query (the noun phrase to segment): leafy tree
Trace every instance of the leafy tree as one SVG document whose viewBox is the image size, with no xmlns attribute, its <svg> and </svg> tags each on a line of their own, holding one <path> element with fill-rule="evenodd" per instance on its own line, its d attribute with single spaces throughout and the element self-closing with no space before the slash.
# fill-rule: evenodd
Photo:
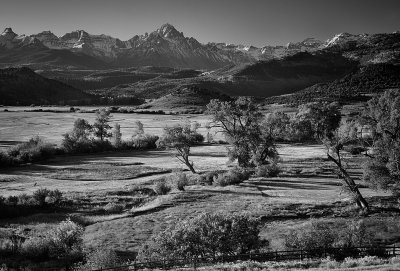
<svg viewBox="0 0 400 271">
<path fill-rule="evenodd" d="M 103 108 L 103 109 L 98 110 L 96 113 L 96 117 L 95 121 L 93 125 L 94 131 L 94 135 L 99 138 L 100 138 L 100 141 L 104 141 L 107 138 L 111 137 L 112 135 L 113 134 L 107 131 L 111 129 L 111 127 L 108 123 L 110 122 L 111 115 L 110 117 L 110 111 Z"/>
<path fill-rule="evenodd" d="M 265 131 L 268 135 L 276 140 L 282 140 L 286 139 L 288 130 L 290 123 L 290 119 L 288 115 L 283 112 L 277 112 L 275 111 L 274 113 L 268 114 L 263 123 L 263 128 L 267 130 Z"/>
<path fill-rule="evenodd" d="M 139 136 L 143 135 L 144 133 L 144 126 L 142 122 L 140 121 L 135 121 L 135 126 L 136 126 L 134 130 L 133 135 L 132 137 Z"/>
<path fill-rule="evenodd" d="M 141 248 L 138 256 L 139 260 L 169 259 L 180 258 L 195 259 L 199 257 L 210 257 L 215 258 L 221 256 L 236 255 L 258 251 L 268 244 L 259 239 L 259 231 L 260 221 L 243 214 L 237 215 L 231 215 L 203 213 L 198 216 L 191 219 L 182 221 L 152 237 L 152 239 Z"/>
<path fill-rule="evenodd" d="M 227 102 L 216 100 L 211 100 L 207 107 L 208 113 L 212 115 L 215 126 L 221 128 L 227 140 L 231 145 L 228 155 L 232 161 L 237 159 L 240 167 L 253 167 L 265 163 L 267 159 L 273 159 L 278 156 L 275 147 L 272 136 L 266 133 L 261 124 L 264 118 L 264 116 L 251 98 L 241 97 L 236 100 Z"/>
<path fill-rule="evenodd" d="M 122 138 L 121 140 L 122 134 L 120 129 L 120 125 L 117 123 L 116 123 L 112 132 L 113 142 L 114 147 L 118 148 L 120 147 L 122 143 Z"/>
<path fill-rule="evenodd" d="M 71 137 L 77 140 L 88 140 L 93 130 L 93 127 L 89 124 L 87 120 L 78 118 L 74 123 L 74 125 L 71 133 Z"/>
<path fill-rule="evenodd" d="M 211 133 L 211 127 L 212 129 L 211 123 L 206 123 L 205 127 L 207 132 L 206 137 L 207 143 L 211 143 L 213 140 L 213 135 Z"/>
<path fill-rule="evenodd" d="M 349 139 L 339 134 L 338 130 L 341 119 L 340 109 L 338 105 L 334 103 L 309 103 L 299 107 L 299 112 L 296 116 L 301 120 L 310 122 L 312 129 L 315 138 L 320 140 L 325 145 L 327 158 L 335 164 L 339 170 L 338 174 L 344 182 L 348 191 L 352 196 L 358 206 L 363 209 L 368 210 L 368 204 L 360 192 L 357 185 L 346 169 L 343 161 L 341 153 L 345 144 L 347 143 Z"/>
<path fill-rule="evenodd" d="M 164 127 L 164 133 L 161 139 L 160 144 L 161 145 L 169 148 L 173 148 L 177 151 L 176 158 L 187 166 L 191 171 L 191 172 L 196 173 L 194 169 L 193 164 L 189 159 L 191 146 L 197 143 L 197 134 L 191 130 L 189 125 L 178 125 L 170 127 Z"/>
<path fill-rule="evenodd" d="M 90 144 L 89 143 L 91 134 L 93 130 L 93 127 L 89 124 L 87 120 L 78 118 L 74 123 L 74 125 L 72 131 L 63 135 L 63 139 L 62 144 L 63 148 L 68 152 L 72 152 L 78 149 L 81 149 L 82 146 Z"/>
<path fill-rule="evenodd" d="M 373 141 L 372 153 L 369 155 L 370 159 L 365 166 L 364 179 L 374 187 L 392 191 L 395 195 L 400 195 L 400 92 L 397 90 L 388 90 L 383 95 L 375 97 L 368 102 L 368 106 L 363 113 L 363 120 L 372 127 Z"/>
</svg>

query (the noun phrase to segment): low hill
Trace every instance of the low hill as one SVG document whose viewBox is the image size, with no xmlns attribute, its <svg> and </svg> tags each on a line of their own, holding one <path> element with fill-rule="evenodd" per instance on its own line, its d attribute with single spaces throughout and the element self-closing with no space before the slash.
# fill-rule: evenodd
<svg viewBox="0 0 400 271">
<path fill-rule="evenodd" d="M 150 108 L 166 110 L 181 111 L 204 111 L 206 106 L 212 99 L 229 100 L 230 97 L 217 91 L 208 89 L 202 88 L 198 86 L 188 86 L 190 87 L 185 87 L 175 90 L 168 94 L 157 99 L 151 101 L 141 106 L 141 107 L 146 109 Z"/>
<path fill-rule="evenodd" d="M 10 68 L 6 69 L 0 69 L 0 104 L 5 105 L 25 105 L 38 104 L 42 105 L 46 104 L 69 104 L 73 105 L 78 104 L 91 104 L 96 98 L 92 95 L 88 94 L 70 86 L 52 79 L 48 79 L 37 74 L 29 68 Z"/>
</svg>

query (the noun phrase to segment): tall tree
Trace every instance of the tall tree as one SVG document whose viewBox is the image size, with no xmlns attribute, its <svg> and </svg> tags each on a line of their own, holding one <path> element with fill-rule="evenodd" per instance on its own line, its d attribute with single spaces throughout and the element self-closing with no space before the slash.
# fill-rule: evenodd
<svg viewBox="0 0 400 271">
<path fill-rule="evenodd" d="M 97 111 L 95 121 L 93 125 L 95 137 L 96 135 L 102 141 L 103 141 L 107 138 L 108 138 L 112 137 L 112 133 L 108 132 L 111 128 L 112 127 L 108 124 L 110 121 L 111 116 L 109 110 L 103 108 Z"/>
<path fill-rule="evenodd" d="M 374 187 L 390 191 L 397 195 L 400 194 L 400 90 L 389 90 L 382 95 L 375 97 L 368 102 L 368 106 L 363 113 L 363 119 L 372 129 L 373 140 L 372 151 L 369 155 L 370 159 L 365 166 L 364 175 L 364 179 Z"/>
<path fill-rule="evenodd" d="M 189 125 L 178 125 L 170 127 L 164 127 L 164 133 L 160 141 L 160 145 L 169 148 L 173 148 L 177 151 L 176 155 L 175 155 L 177 159 L 183 163 L 189 168 L 191 172 L 196 173 L 194 167 L 193 162 L 189 160 L 191 146 L 196 143 L 196 133 L 192 131 Z"/>
<path fill-rule="evenodd" d="M 313 130 L 315 138 L 320 140 L 325 145 L 327 158 L 335 164 L 340 172 L 338 174 L 344 182 L 348 191 L 353 198 L 355 202 L 361 209 L 368 210 L 368 204 L 360 192 L 357 185 L 346 169 L 343 163 L 342 153 L 344 145 L 346 144 L 348 140 L 347 136 L 341 136 L 342 134 L 338 130 L 341 119 L 340 109 L 338 105 L 339 104 L 331 103 L 332 104 L 319 102 L 320 103 L 311 103 L 300 106 L 297 118 L 304 121 L 309 121 Z"/>
<path fill-rule="evenodd" d="M 240 167 L 253 167 L 265 163 L 269 159 L 273 159 L 277 157 L 276 149 L 271 135 L 265 132 L 261 125 L 265 117 L 261 112 L 258 107 L 251 98 L 241 97 L 234 101 L 227 101 L 211 100 L 207 107 L 207 112 L 212 115 L 214 126 L 219 127 L 232 147 L 229 150 L 229 156 L 232 161 L 237 159 Z"/>
<path fill-rule="evenodd" d="M 120 129 L 120 125 L 117 123 L 116 123 L 112 132 L 113 145 L 117 148 L 121 146 L 122 140 L 122 134 Z"/>
</svg>

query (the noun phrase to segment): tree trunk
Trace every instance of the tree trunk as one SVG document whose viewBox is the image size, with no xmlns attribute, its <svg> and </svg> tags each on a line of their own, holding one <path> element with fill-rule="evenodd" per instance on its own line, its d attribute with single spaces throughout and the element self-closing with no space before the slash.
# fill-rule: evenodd
<svg viewBox="0 0 400 271">
<path fill-rule="evenodd" d="M 358 207 L 364 210 L 369 210 L 369 207 L 367 202 L 362 195 L 359 190 L 356 184 L 349 174 L 348 173 L 343 167 L 341 163 L 329 154 L 327 154 L 328 159 L 332 161 L 336 164 L 340 171 L 342 175 L 343 179 L 347 185 L 347 186 L 353 195 L 356 203 Z"/>
<path fill-rule="evenodd" d="M 190 163 L 189 160 L 186 160 L 186 164 L 192 173 L 196 174 L 196 172 L 193 167 L 193 164 Z"/>
</svg>

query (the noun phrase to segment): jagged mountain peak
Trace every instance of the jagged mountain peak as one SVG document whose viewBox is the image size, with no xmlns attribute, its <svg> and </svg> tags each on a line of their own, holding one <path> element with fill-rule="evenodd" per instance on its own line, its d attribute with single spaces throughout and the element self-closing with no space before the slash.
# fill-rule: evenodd
<svg viewBox="0 0 400 271">
<path fill-rule="evenodd" d="M 158 32 L 162 37 L 171 38 L 180 37 L 184 37 L 183 33 L 176 30 L 176 28 L 172 25 L 168 23 L 164 24 L 155 32 Z"/>
<path fill-rule="evenodd" d="M 11 27 L 7 27 L 1 34 L 1 36 L 6 37 L 12 39 L 16 37 L 18 35 L 14 32 L 13 31 Z"/>
</svg>

